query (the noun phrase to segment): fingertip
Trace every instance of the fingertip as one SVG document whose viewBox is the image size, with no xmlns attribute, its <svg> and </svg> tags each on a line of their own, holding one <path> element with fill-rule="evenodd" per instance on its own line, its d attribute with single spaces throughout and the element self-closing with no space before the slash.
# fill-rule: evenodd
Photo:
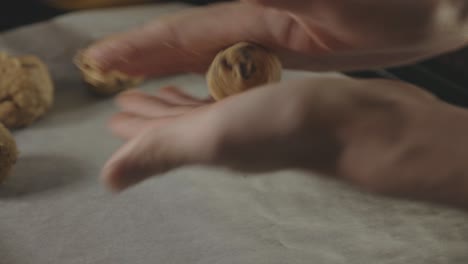
<svg viewBox="0 0 468 264">
<path fill-rule="evenodd" d="M 139 183 L 153 176 L 161 175 L 171 170 L 190 163 L 197 158 L 190 154 L 187 156 L 186 144 L 181 143 L 179 138 L 176 138 L 173 133 L 167 131 L 161 134 L 160 130 L 149 129 L 133 138 L 129 141 L 112 156 L 102 169 L 101 178 L 105 185 L 114 190 L 122 190 Z"/>
<path fill-rule="evenodd" d="M 137 88 L 130 88 L 126 90 L 121 92 L 118 96 L 118 97 L 121 96 L 126 96 L 136 94 L 143 94 L 145 93 L 141 90 Z"/>
<path fill-rule="evenodd" d="M 86 60 L 91 61 L 95 67 L 103 71 L 107 71 L 110 67 L 109 66 L 113 64 L 113 57 L 109 55 L 111 53 L 107 50 L 106 46 L 96 44 L 94 45 L 89 47 L 85 50 L 84 50 L 82 54 L 83 58 L 86 58 Z"/>
<path fill-rule="evenodd" d="M 92 62 L 94 66 L 104 72 L 113 70 L 123 72 L 130 74 L 129 63 L 131 66 L 131 56 L 134 56 L 135 51 L 133 49 L 125 39 L 113 38 L 109 38 L 92 44 L 85 49 L 82 53 L 83 57 Z"/>
<path fill-rule="evenodd" d="M 142 181 L 143 178 L 137 176 L 129 172 L 133 171 L 127 166 L 127 164 L 124 159 L 114 158 L 107 162 L 105 166 L 103 167 L 100 178 L 104 185 L 113 192 L 119 193 Z"/>
<path fill-rule="evenodd" d="M 112 161 L 111 161 L 107 163 L 106 163 L 101 172 L 101 174 L 100 179 L 104 186 L 106 186 L 109 190 L 113 192 L 118 193 L 125 189 L 123 185 L 118 181 L 119 177 L 118 175 L 118 171 Z"/>
<path fill-rule="evenodd" d="M 116 192 L 119 192 L 139 183 L 150 176 L 151 168 L 148 167 L 152 164 L 145 163 L 146 152 L 142 144 L 139 144 L 139 140 L 137 139 L 127 143 L 118 150 L 105 164 L 102 169 L 100 177 L 102 182 L 110 189 Z"/>
<path fill-rule="evenodd" d="M 122 92 L 115 97 L 114 102 L 118 107 L 123 107 L 128 99 L 133 97 L 136 96 L 142 95 L 144 93 L 136 89 L 130 89 L 132 90 L 127 90 Z"/>
</svg>

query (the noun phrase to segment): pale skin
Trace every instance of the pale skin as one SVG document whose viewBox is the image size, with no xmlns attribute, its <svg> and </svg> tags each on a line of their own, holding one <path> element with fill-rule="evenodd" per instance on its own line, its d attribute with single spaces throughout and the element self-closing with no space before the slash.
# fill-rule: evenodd
<svg viewBox="0 0 468 264">
<path fill-rule="evenodd" d="M 285 82 L 260 87 L 215 103 L 210 100 L 196 98 L 175 87 L 166 87 L 151 95 L 134 90 L 120 94 L 116 100 L 121 110 L 109 122 L 110 131 L 127 141 L 109 160 L 102 172 L 103 179 L 112 189 L 120 191 L 151 177 L 188 165 L 222 166 L 245 172 L 266 172 L 292 168 L 315 172 L 344 180 L 360 188 L 379 194 L 468 208 L 468 111 L 443 102 L 417 87 L 397 81 L 323 77 Z M 86 52 L 106 70 L 115 69 L 128 73 L 154 77 L 183 72 L 204 72 L 215 54 L 221 49 L 241 41 L 256 42 L 277 52 L 287 68 L 321 70 L 353 70 L 405 64 L 463 47 L 467 42 L 467 2 L 452 0 L 399 0 L 393 1 L 371 0 L 258 0 L 214 5 L 180 12 L 157 20 L 137 29 L 114 36 L 95 44 Z"/>
</svg>

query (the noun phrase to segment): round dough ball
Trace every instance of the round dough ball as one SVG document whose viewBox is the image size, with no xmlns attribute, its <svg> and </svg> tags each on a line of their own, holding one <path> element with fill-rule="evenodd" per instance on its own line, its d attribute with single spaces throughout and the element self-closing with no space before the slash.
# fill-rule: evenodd
<svg viewBox="0 0 468 264">
<path fill-rule="evenodd" d="M 34 56 L 12 57 L 4 53 L 0 53 L 0 122 L 9 128 L 17 128 L 29 125 L 45 114 L 50 108 L 53 102 L 53 97 L 54 90 L 53 83 L 46 65 L 38 58 Z"/>
<path fill-rule="evenodd" d="M 85 56 L 83 52 L 79 52 L 75 58 L 75 64 L 80 70 L 83 78 L 92 92 L 98 95 L 105 96 L 109 96 L 120 92 L 127 89 L 133 88 L 143 82 L 143 77 L 132 77 L 117 71 L 103 72 L 98 66 L 96 62 L 89 57 Z"/>
<path fill-rule="evenodd" d="M 282 65 L 279 59 L 275 55 L 264 48 L 254 44 L 245 42 L 241 42 L 217 54 L 212 63 L 207 73 L 207 82 L 211 95 L 216 100 L 220 100 L 226 97 L 243 92 L 254 87 L 269 83 L 278 82 L 281 80 Z"/>
<path fill-rule="evenodd" d="M 18 154 L 17 146 L 15 141 L 11 134 L 8 130 L 4 125 L 0 124 L 0 183 L 7 177 L 8 177 L 10 173 L 12 168 L 16 162 Z"/>
</svg>

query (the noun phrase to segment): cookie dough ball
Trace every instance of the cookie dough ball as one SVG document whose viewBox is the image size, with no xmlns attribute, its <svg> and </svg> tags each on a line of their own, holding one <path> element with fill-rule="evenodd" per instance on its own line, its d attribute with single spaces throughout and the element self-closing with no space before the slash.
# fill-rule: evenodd
<svg viewBox="0 0 468 264">
<path fill-rule="evenodd" d="M 220 100 L 226 97 L 243 92 L 254 87 L 269 83 L 278 82 L 281 78 L 282 66 L 280 60 L 272 53 L 266 49 L 252 43 L 242 42 L 218 53 L 214 59 L 207 73 L 207 83 L 212 97 L 216 100 Z"/>
<path fill-rule="evenodd" d="M 75 62 L 76 66 L 81 70 L 82 76 L 84 80 L 89 86 L 90 90 L 96 94 L 104 96 L 109 96 L 120 92 L 127 89 L 133 88 L 138 85 L 143 81 L 143 77 L 132 77 L 117 71 L 113 71 L 105 72 L 100 69 L 93 59 L 85 56 L 83 52 L 79 52 L 75 58 Z"/>
<path fill-rule="evenodd" d="M 17 146 L 15 141 L 8 129 L 0 123 L 0 183 L 7 177 L 8 177 L 10 173 L 12 168 L 16 162 L 18 154 Z"/>
<path fill-rule="evenodd" d="M 38 58 L 34 56 L 13 57 L 4 53 L 0 53 L 0 122 L 9 128 L 17 128 L 29 125 L 45 114 L 50 108 L 53 102 L 54 87 L 47 66 Z"/>
</svg>

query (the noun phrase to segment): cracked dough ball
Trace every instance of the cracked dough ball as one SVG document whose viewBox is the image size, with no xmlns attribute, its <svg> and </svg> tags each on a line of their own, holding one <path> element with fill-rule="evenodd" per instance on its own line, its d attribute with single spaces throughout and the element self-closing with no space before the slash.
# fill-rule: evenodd
<svg viewBox="0 0 468 264">
<path fill-rule="evenodd" d="M 269 83 L 279 82 L 281 78 L 282 66 L 280 60 L 271 52 L 264 48 L 254 44 L 245 42 L 241 42 L 217 54 L 212 63 L 207 73 L 207 83 L 211 94 L 215 100 L 220 100 L 226 97 L 243 92 L 254 87 Z"/>
<path fill-rule="evenodd" d="M 0 123 L 0 183 L 7 177 L 8 177 L 10 173 L 12 168 L 16 162 L 18 154 L 17 146 L 15 141 L 8 129 Z"/>
<path fill-rule="evenodd" d="M 88 84 L 91 91 L 99 95 L 108 96 L 119 93 L 124 90 L 132 88 L 138 85 L 143 81 L 143 77 L 132 77 L 117 71 L 103 72 L 92 59 L 88 57 L 83 55 L 83 52 L 79 52 L 75 58 L 75 64 L 80 70 L 82 74 L 84 81 Z"/>
<path fill-rule="evenodd" d="M 17 128 L 29 125 L 45 114 L 49 109 L 53 102 L 54 87 L 46 65 L 38 58 L 34 56 L 11 57 L 5 53 L 0 53 L 0 122 L 9 128 Z"/>
</svg>

